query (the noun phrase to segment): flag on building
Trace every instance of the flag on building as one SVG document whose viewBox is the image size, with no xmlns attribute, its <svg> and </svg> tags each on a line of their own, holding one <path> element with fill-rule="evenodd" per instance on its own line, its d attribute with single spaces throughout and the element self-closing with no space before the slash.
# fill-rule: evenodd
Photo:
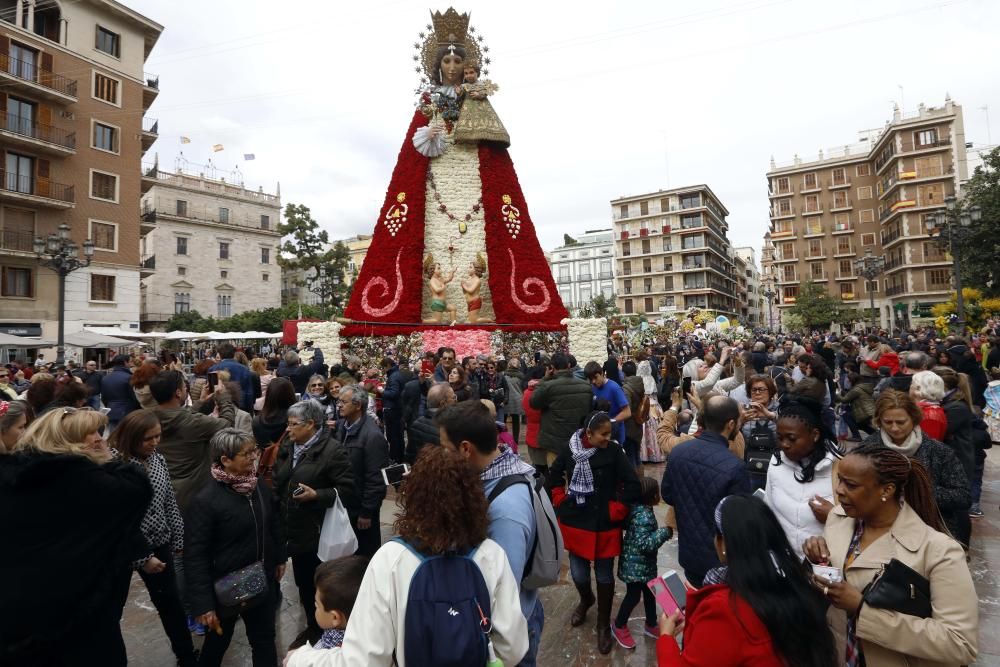
<svg viewBox="0 0 1000 667">
<path fill-rule="evenodd" d="M 185 136 L 181 136 L 180 139 L 180 143 L 183 144 L 187 144 L 191 143 L 191 139 L 190 138 Z"/>
<path fill-rule="evenodd" d="M 219 152 L 224 150 L 224 146 L 221 144 L 216 144 L 212 146 L 212 151 L 215 152 Z"/>
<path fill-rule="evenodd" d="M 246 161 L 250 161 L 255 160 L 255 154 L 251 153 L 247 154 L 244 154 L 244 160 Z"/>
</svg>

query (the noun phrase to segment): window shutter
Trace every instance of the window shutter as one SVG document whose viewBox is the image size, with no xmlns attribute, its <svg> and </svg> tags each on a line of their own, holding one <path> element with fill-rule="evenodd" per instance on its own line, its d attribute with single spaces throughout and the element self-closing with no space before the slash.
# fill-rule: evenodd
<svg viewBox="0 0 1000 667">
<path fill-rule="evenodd" d="M 9 55 L 10 40 L 8 36 L 4 35 L 0 35 L 0 52 L 4 57 Z M 9 63 L 3 63 L 5 66 Z"/>
<path fill-rule="evenodd" d="M 0 115 L 6 115 L 7 103 L 7 94 L 0 92 Z"/>
<path fill-rule="evenodd" d="M 39 81 L 44 85 L 52 85 L 53 57 L 51 53 L 41 53 L 41 70 L 38 74 Z"/>
<path fill-rule="evenodd" d="M 52 108 L 43 104 L 39 104 L 37 108 L 38 118 L 38 122 L 43 125 L 50 126 L 52 125 Z"/>
<path fill-rule="evenodd" d="M 40 196 L 49 197 L 49 188 L 50 164 L 49 160 L 43 159 L 36 159 L 36 182 L 35 193 Z"/>
</svg>

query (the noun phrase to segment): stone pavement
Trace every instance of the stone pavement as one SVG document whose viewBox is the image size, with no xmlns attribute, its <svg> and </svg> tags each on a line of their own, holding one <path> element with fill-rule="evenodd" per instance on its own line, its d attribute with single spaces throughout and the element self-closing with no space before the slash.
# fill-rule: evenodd
<svg viewBox="0 0 1000 667">
<path fill-rule="evenodd" d="M 638 644 L 636 651 L 625 651 L 616 645 L 609 656 L 597 653 L 594 626 L 596 607 L 591 609 L 587 622 L 580 628 L 571 628 L 568 619 L 578 597 L 565 568 L 559 584 L 545 589 L 542 594 L 546 620 L 538 662 L 542 667 L 625 666 L 641 667 L 655 665 L 654 640 L 642 636 L 642 604 L 636 606 L 629 625 Z M 1000 666 L 1000 572 L 991 568 L 992 561 L 1000 558 L 1000 451 L 993 449 L 987 461 L 982 503 L 986 516 L 974 522 L 971 568 L 979 598 L 980 612 L 979 660 L 974 664 L 981 667 Z M 131 665 L 138 667 L 168 667 L 175 664 L 169 645 L 144 586 L 138 577 L 134 577 L 123 619 L 123 631 Z M 290 567 L 282 583 L 283 595 L 277 629 L 279 654 L 305 625 Z M 239 624 L 223 664 L 229 666 L 251 665 L 250 652 L 241 624 Z M 674 538 L 659 551 L 658 561 L 661 571 L 670 568 L 681 570 L 677 563 L 677 544 Z M 391 494 L 383 505 L 381 519 L 384 539 L 390 536 L 396 507 Z M 660 478 L 663 465 L 647 466 L 646 474 Z M 624 592 L 624 586 L 619 581 L 613 614 Z M 662 504 L 655 512 L 662 523 L 665 512 Z"/>
</svg>

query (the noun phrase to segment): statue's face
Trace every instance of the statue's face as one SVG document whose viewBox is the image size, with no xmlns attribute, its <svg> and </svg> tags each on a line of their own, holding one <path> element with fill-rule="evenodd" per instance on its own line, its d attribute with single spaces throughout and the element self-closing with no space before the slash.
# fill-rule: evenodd
<svg viewBox="0 0 1000 667">
<path fill-rule="evenodd" d="M 469 268 L 469 276 L 475 276 L 476 274 L 476 268 L 474 264 L 470 263 Z"/>
<path fill-rule="evenodd" d="M 442 76 L 442 83 L 448 85 L 456 85 L 461 83 L 463 71 L 463 58 L 456 54 L 446 54 L 442 59 L 440 68 Z"/>
</svg>

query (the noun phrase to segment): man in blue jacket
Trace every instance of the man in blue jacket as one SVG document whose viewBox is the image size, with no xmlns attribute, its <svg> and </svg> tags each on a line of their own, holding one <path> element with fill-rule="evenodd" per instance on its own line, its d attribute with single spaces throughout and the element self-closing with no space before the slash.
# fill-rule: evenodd
<svg viewBox="0 0 1000 667">
<path fill-rule="evenodd" d="M 217 351 L 220 361 L 210 368 L 210 372 L 227 371 L 230 375 L 230 380 L 238 383 L 242 392 L 240 408 L 249 413 L 253 414 L 254 392 L 250 369 L 242 364 L 234 360 L 236 350 L 234 345 L 228 342 L 224 342 L 218 346 Z"/>
<path fill-rule="evenodd" d="M 437 417 L 441 445 L 462 453 L 479 472 L 485 493 L 491 500 L 488 512 L 488 536 L 500 545 L 506 554 L 512 572 L 520 587 L 520 603 L 527 622 L 529 637 L 529 648 L 519 667 L 534 667 L 544 622 L 544 612 L 537 590 L 529 590 L 520 586 L 531 552 L 537 530 L 531 486 L 527 483 L 517 483 L 503 489 L 495 498 L 491 498 L 493 492 L 505 477 L 524 476 L 526 482 L 533 477 L 535 470 L 505 446 L 498 447 L 496 425 L 488 409 L 480 401 L 464 401 L 445 408 Z"/>
<path fill-rule="evenodd" d="M 131 411 L 139 409 L 140 405 L 131 384 L 131 372 L 126 365 L 129 358 L 127 355 L 116 355 L 111 362 L 111 369 L 107 376 L 102 380 L 102 401 L 109 410 L 108 417 L 111 430 Z"/>
<path fill-rule="evenodd" d="M 715 395 L 708 398 L 699 417 L 703 430 L 700 436 L 678 446 L 672 451 L 661 484 L 661 494 L 664 501 L 675 508 L 679 543 L 679 560 L 687 580 L 695 587 L 701 587 L 706 573 L 720 564 L 714 545 L 715 526 L 714 510 L 721 499 L 732 494 L 751 492 L 751 484 L 744 462 L 729 451 L 728 445 L 739 429 L 739 406 L 734 400 L 725 396 Z"/>
</svg>

